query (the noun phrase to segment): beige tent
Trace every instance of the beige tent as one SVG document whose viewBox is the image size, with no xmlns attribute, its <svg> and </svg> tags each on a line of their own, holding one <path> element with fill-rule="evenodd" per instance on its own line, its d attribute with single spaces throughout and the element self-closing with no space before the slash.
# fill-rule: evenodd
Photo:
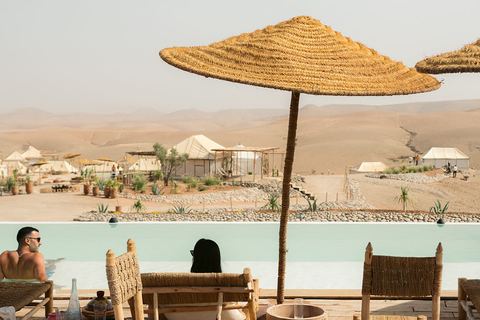
<svg viewBox="0 0 480 320">
<path fill-rule="evenodd" d="M 47 172 L 68 173 L 76 173 L 77 169 L 64 160 L 59 160 L 57 161 L 47 161 L 47 163 L 39 166 L 32 171 L 36 173 L 43 172 Z"/>
<path fill-rule="evenodd" d="M 450 160 L 451 166 L 457 165 L 458 168 L 469 169 L 469 157 L 458 149 L 454 147 L 432 147 L 422 158 L 424 163 L 434 165 L 437 169 L 447 165 Z"/>
<path fill-rule="evenodd" d="M 389 167 L 382 162 L 363 162 L 356 168 L 356 172 L 382 172 L 389 168 Z"/>
<path fill-rule="evenodd" d="M 189 153 L 189 158 L 186 164 L 180 168 L 174 173 L 177 175 L 184 175 L 201 176 L 214 174 L 215 168 L 215 161 L 218 161 L 215 157 L 215 152 L 211 151 L 214 149 L 224 149 L 224 147 L 203 135 L 194 135 L 173 146 L 179 153 Z M 219 168 L 221 167 L 219 162 L 216 167 Z"/>
<path fill-rule="evenodd" d="M 22 162 L 22 163 L 26 161 L 26 160 L 19 152 L 15 151 L 11 153 L 4 161 L 13 161 Z"/>
<path fill-rule="evenodd" d="M 6 161 L 2 163 L 8 167 L 6 168 L 12 168 L 12 170 L 17 169 L 19 175 L 25 175 L 27 171 L 27 169 L 21 162 L 17 161 L 10 161 L 6 162 Z"/>
<path fill-rule="evenodd" d="M 23 153 L 22 152 L 22 157 L 23 157 L 27 160 L 30 165 L 44 158 L 41 154 L 39 150 L 38 150 L 32 146 L 29 146 L 27 150 Z"/>
<path fill-rule="evenodd" d="M 128 168 L 128 171 L 143 172 L 147 172 L 161 170 L 161 161 L 155 158 L 140 158 L 140 159 L 136 161 L 133 165 Z"/>
</svg>

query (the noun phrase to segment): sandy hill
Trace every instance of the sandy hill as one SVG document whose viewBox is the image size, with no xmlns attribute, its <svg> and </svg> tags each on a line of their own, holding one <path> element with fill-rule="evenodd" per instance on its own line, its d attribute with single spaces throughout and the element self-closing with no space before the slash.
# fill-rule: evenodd
<svg viewBox="0 0 480 320">
<path fill-rule="evenodd" d="M 184 110 L 169 114 L 158 112 L 154 109 L 144 109 L 128 114 L 91 115 L 81 114 L 53 114 L 37 109 L 24 109 L 0 116 L 0 158 L 5 158 L 15 150 L 22 151 L 22 146 L 30 144 L 39 149 L 55 149 L 60 155 L 72 152 L 77 152 L 88 158 L 108 157 L 121 159 L 127 151 L 151 149 L 153 143 L 158 142 L 170 147 L 193 134 L 204 134 L 225 147 L 233 146 L 240 142 L 245 146 L 272 147 L 285 148 L 287 131 L 287 110 L 266 109 L 260 110 L 227 110 L 215 112 L 204 112 L 196 110 Z M 400 158 L 412 155 L 414 150 L 424 153 L 434 146 L 455 146 L 471 157 L 471 166 L 480 167 L 480 100 L 466 100 L 384 106 L 305 106 L 300 112 L 294 170 L 299 173 L 328 172 L 343 173 L 345 166 L 354 166 L 363 161 L 382 161 L 390 165 L 401 164 Z"/>
</svg>

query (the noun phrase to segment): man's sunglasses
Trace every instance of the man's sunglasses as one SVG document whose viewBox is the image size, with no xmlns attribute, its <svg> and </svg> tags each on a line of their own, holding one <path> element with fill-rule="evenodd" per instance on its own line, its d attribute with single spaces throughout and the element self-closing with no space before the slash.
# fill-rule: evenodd
<svg viewBox="0 0 480 320">
<path fill-rule="evenodd" d="M 38 241 L 36 242 L 40 242 L 41 241 L 41 237 L 36 238 L 32 237 L 28 237 L 28 239 L 34 239 Z"/>
</svg>

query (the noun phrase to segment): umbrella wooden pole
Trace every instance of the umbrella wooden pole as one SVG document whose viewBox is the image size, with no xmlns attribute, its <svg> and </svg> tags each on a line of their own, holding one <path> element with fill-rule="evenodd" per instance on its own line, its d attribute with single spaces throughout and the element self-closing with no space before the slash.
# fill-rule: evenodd
<svg viewBox="0 0 480 320">
<path fill-rule="evenodd" d="M 290 194 L 290 186 L 295 150 L 297 125 L 300 93 L 298 92 L 292 92 L 290 108 L 288 131 L 286 152 L 283 175 L 282 198 L 282 208 L 279 232 L 279 254 L 278 271 L 277 294 L 277 304 L 282 304 L 284 300 L 284 291 L 287 247 L 286 243 L 287 235 L 287 226 L 289 218 Z"/>
</svg>

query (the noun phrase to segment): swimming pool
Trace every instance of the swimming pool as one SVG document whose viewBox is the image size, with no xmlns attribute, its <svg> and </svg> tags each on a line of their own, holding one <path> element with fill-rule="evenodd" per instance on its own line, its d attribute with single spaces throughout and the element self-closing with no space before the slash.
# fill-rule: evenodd
<svg viewBox="0 0 480 320">
<path fill-rule="evenodd" d="M 240 223 L 200 222 L 194 223 L 182 222 L 120 223 L 115 225 L 88 222 L 90 223 L 0 223 L 0 250 L 16 249 L 15 235 L 19 228 L 28 225 L 39 228 L 43 244 L 40 249 L 47 260 L 59 260 L 52 264 L 54 269 L 50 279 L 54 280 L 57 288 L 70 288 L 72 278 L 76 276 L 78 289 L 103 289 L 108 287 L 105 275 L 105 252 L 111 248 L 117 255 L 126 251 L 127 238 L 132 238 L 136 243 L 141 272 L 188 272 L 191 264 L 190 250 L 199 238 L 211 238 L 221 246 L 223 272 L 242 272 L 244 267 L 250 267 L 255 278 L 260 278 L 261 288 L 276 289 L 278 246 L 278 223 Z M 433 256 L 438 242 L 442 242 L 444 250 L 444 271 L 442 289 L 456 290 L 458 277 L 480 278 L 480 250 L 476 250 L 480 242 L 480 224 L 448 224 L 441 229 L 434 224 L 384 223 L 299 223 L 289 222 L 286 285 L 286 289 L 360 289 L 365 248 L 370 240 L 376 254 L 423 256 Z"/>
</svg>

